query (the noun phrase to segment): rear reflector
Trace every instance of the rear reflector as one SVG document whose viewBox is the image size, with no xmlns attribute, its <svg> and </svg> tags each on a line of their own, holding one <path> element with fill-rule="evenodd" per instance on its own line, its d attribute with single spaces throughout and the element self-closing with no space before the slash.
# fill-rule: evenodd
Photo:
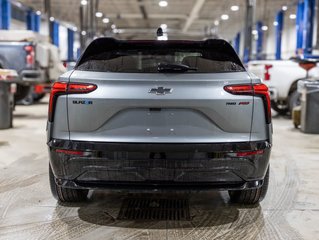
<svg viewBox="0 0 319 240">
<path fill-rule="evenodd" d="M 229 85 L 224 87 L 224 90 L 232 94 L 237 95 L 249 95 L 261 97 L 263 100 L 265 111 L 266 117 L 266 121 L 268 124 L 271 123 L 271 103 L 268 88 L 265 84 L 248 84 L 246 85 Z"/>
<path fill-rule="evenodd" d="M 84 155 L 85 152 L 81 151 L 69 150 L 61 149 L 57 149 L 56 152 L 59 153 L 63 153 L 69 155 L 85 156 Z"/>
<path fill-rule="evenodd" d="M 258 150 L 256 151 L 241 152 L 237 152 L 236 155 L 238 157 L 243 157 L 247 156 L 256 155 L 263 154 L 264 152 L 264 150 Z"/>
<path fill-rule="evenodd" d="M 55 82 L 52 87 L 51 89 L 49 105 L 48 118 L 51 123 L 54 119 L 54 112 L 55 106 L 58 96 L 62 95 L 71 94 L 82 94 L 89 93 L 97 89 L 97 86 L 93 84 L 81 83 L 72 83 L 68 84 L 67 82 Z"/>
</svg>

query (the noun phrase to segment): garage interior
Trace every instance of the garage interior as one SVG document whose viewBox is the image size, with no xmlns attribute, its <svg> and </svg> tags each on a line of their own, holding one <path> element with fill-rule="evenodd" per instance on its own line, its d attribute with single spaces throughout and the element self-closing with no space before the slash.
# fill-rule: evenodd
<svg viewBox="0 0 319 240">
<path fill-rule="evenodd" d="M 231 0 L 227 1 L 207 0 L 13 0 L 0 0 L 0 239 L 198 239 L 319 239 L 319 229 L 317 224 L 319 220 L 319 75 L 319 24 L 318 0 Z M 90 191 L 88 202 L 73 204 L 58 204 L 50 192 L 48 173 L 48 154 L 46 133 L 50 88 L 53 82 L 58 80 L 58 76 L 73 69 L 77 60 L 91 41 L 100 37 L 110 37 L 123 40 L 200 40 L 222 38 L 231 44 L 248 70 L 262 79 L 269 89 L 272 102 L 273 141 L 270 162 L 270 179 L 268 193 L 261 203 L 249 207 L 231 203 L 225 191 L 209 191 L 185 193 L 146 193 L 142 192 L 130 193 L 107 190 Z M 160 211 L 152 217 L 147 216 L 148 212 L 141 211 L 123 215 L 124 209 L 134 205 L 134 201 L 141 201 L 148 205 L 148 211 Z M 24 72 L 18 64 L 18 58 L 26 59 L 27 64 L 38 62 L 39 72 Z M 159 200 L 167 201 L 167 206 L 155 209 Z M 162 28 L 163 34 L 156 35 L 158 28 Z M 19 55 L 19 50 L 26 56 Z M 31 49 L 29 43 L 35 44 Z"/>
</svg>

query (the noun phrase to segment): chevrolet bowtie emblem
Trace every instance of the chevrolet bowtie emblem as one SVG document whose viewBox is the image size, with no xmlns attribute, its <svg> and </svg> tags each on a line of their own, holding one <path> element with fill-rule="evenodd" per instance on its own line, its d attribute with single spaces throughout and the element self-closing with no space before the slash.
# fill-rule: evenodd
<svg viewBox="0 0 319 240">
<path fill-rule="evenodd" d="M 149 90 L 149 94 L 150 93 L 158 95 L 163 95 L 172 93 L 173 89 L 170 88 L 158 87 L 157 88 L 153 88 Z"/>
</svg>

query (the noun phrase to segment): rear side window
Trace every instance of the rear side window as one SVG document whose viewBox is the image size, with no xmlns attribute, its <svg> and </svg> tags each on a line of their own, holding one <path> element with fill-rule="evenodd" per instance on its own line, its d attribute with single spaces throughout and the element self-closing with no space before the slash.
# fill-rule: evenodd
<svg viewBox="0 0 319 240">
<path fill-rule="evenodd" d="M 237 56 L 235 58 L 226 51 L 224 53 L 221 49 L 210 48 L 206 46 L 205 42 L 181 42 L 179 45 L 177 41 L 173 43 L 159 43 L 155 41 L 139 42 L 135 40 L 135 44 L 128 41 L 114 46 L 114 48 L 107 49 L 93 54 L 92 48 L 90 53 L 82 56 L 77 66 L 77 70 L 87 71 L 108 72 L 133 73 L 156 73 L 160 72 L 159 66 L 165 66 L 165 70 L 173 69 L 178 70 L 182 69 L 184 73 L 212 73 L 229 72 L 246 71 Z"/>
</svg>

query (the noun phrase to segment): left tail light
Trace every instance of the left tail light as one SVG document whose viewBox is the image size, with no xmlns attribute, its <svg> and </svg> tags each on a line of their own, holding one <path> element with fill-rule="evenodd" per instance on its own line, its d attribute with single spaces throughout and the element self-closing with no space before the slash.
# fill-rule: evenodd
<svg viewBox="0 0 319 240">
<path fill-rule="evenodd" d="M 232 94 L 237 95 L 248 95 L 261 97 L 263 100 L 265 111 L 266 122 L 267 124 L 271 123 L 271 103 L 268 88 L 265 84 L 249 84 L 245 85 L 229 85 L 224 87 L 224 90 Z"/>
<path fill-rule="evenodd" d="M 26 52 L 26 66 L 29 68 L 33 68 L 35 64 L 35 55 L 34 46 L 30 45 L 26 46 L 24 48 Z"/>
<path fill-rule="evenodd" d="M 48 118 L 49 122 L 53 122 L 54 118 L 54 111 L 56 103 L 58 96 L 62 95 L 73 94 L 82 94 L 89 93 L 97 89 L 97 86 L 93 84 L 83 83 L 72 83 L 68 84 L 67 82 L 55 82 L 52 87 L 51 89 L 49 105 Z"/>
</svg>

